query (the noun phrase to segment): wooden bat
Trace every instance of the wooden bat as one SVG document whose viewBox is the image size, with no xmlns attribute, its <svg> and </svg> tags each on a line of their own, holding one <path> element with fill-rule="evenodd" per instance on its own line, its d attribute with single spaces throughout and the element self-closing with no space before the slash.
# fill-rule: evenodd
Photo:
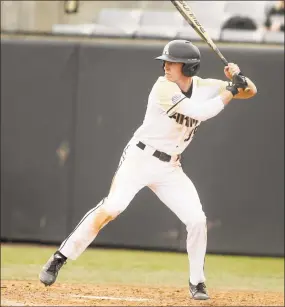
<svg viewBox="0 0 285 307">
<path fill-rule="evenodd" d="M 221 52 L 200 23 L 197 19 L 189 5 L 185 1 L 181 0 L 170 0 L 175 7 L 189 24 L 197 33 L 212 49 L 219 57 L 225 66 L 227 66 L 228 62 Z M 246 87 L 245 91 L 249 91 L 251 89 L 247 88 Z"/>
</svg>

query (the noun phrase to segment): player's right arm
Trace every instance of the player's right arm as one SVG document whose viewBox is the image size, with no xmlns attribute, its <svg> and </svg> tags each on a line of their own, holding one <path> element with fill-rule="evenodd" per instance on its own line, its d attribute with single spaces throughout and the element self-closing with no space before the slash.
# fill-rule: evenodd
<svg viewBox="0 0 285 307">
<path fill-rule="evenodd" d="M 224 83 L 228 83 L 221 80 L 220 89 L 216 97 L 204 101 L 191 99 L 187 98 L 181 91 L 177 84 L 168 80 L 164 78 L 159 78 L 155 86 L 155 91 L 157 102 L 170 118 L 174 113 L 179 113 L 190 117 L 199 121 L 204 121 L 215 116 L 221 112 L 228 103 L 232 100 L 233 96 L 232 92 L 227 89 Z"/>
</svg>

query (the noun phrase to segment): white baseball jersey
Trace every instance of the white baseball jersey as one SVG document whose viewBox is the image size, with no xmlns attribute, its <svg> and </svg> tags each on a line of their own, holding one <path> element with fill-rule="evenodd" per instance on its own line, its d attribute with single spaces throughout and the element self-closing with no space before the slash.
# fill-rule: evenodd
<svg viewBox="0 0 285 307">
<path fill-rule="evenodd" d="M 190 93 L 183 93 L 178 86 L 173 82 L 168 81 L 165 77 L 159 77 L 152 89 L 149 96 L 147 109 L 143 123 L 134 134 L 134 139 L 142 142 L 158 150 L 171 155 L 181 154 L 190 143 L 201 121 L 194 113 L 192 117 L 187 113 L 191 112 L 191 104 L 200 104 L 204 101 L 208 101 L 217 96 L 227 83 L 223 81 L 214 79 L 205 79 L 195 76 L 191 88 L 192 91 L 190 99 L 185 99 Z M 220 101 L 220 108 L 218 112 L 223 109 L 223 105 Z M 217 113 L 216 111 L 211 117 Z"/>
</svg>

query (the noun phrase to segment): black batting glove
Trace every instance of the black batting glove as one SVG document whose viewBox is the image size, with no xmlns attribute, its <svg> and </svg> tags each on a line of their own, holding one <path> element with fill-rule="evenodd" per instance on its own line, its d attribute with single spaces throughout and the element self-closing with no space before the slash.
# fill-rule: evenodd
<svg viewBox="0 0 285 307">
<path fill-rule="evenodd" d="M 238 74 L 233 75 L 232 81 L 237 87 L 238 88 L 244 89 L 247 88 L 248 84 L 246 80 L 246 78 L 241 72 Z"/>
</svg>

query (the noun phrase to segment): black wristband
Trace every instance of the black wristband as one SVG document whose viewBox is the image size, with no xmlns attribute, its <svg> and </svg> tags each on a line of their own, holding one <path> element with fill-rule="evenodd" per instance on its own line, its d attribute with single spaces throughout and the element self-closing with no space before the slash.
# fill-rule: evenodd
<svg viewBox="0 0 285 307">
<path fill-rule="evenodd" d="M 229 83 L 226 88 L 226 90 L 230 91 L 234 97 L 236 95 L 239 93 L 238 89 L 236 85 L 232 83 Z"/>
</svg>

